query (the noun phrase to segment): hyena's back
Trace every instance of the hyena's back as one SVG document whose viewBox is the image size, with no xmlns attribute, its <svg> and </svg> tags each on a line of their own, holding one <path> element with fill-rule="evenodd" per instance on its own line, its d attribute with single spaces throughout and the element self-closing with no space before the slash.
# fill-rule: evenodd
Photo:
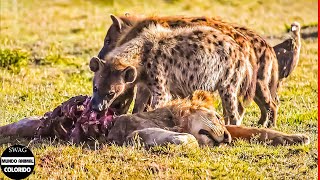
<svg viewBox="0 0 320 180">
<path fill-rule="evenodd" d="M 225 89 L 232 88 L 237 88 L 229 91 L 240 92 L 235 95 L 245 95 L 250 90 L 249 85 L 254 78 L 254 71 L 249 61 L 249 57 L 242 52 L 240 46 L 230 37 L 213 28 L 201 26 L 197 27 L 184 28 L 173 30 L 156 26 L 144 32 L 145 38 L 151 46 L 145 52 L 143 62 L 150 77 L 164 86 L 156 88 L 169 88 L 171 94 L 175 94 L 181 97 L 185 97 L 189 95 L 194 91 L 198 89 L 212 91 L 221 88 Z M 165 78 L 153 77 L 156 74 L 160 74 Z M 231 83 L 235 87 L 230 87 Z"/>
</svg>

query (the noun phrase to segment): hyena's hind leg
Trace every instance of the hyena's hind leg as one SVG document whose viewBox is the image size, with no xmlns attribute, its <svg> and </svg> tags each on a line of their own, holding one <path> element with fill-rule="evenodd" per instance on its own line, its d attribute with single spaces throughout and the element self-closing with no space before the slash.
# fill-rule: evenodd
<svg viewBox="0 0 320 180">
<path fill-rule="evenodd" d="M 259 107 L 261 112 L 261 116 L 259 122 L 257 122 L 265 127 L 266 127 L 271 125 L 276 126 L 276 124 L 277 112 L 278 108 L 276 104 L 271 96 L 269 89 L 269 88 L 266 83 L 262 82 L 258 82 L 257 84 L 256 95 L 254 99 L 254 100 L 257 104 Z M 269 125 L 269 121 L 273 123 Z"/>
<path fill-rule="evenodd" d="M 268 123 L 267 118 L 268 120 L 267 109 L 265 107 L 264 103 L 263 103 L 259 100 L 262 99 L 261 97 L 257 95 L 257 92 L 256 95 L 254 98 L 255 103 L 257 104 L 259 108 L 261 113 L 260 118 L 258 124 L 260 124 L 264 127 L 267 127 L 267 121 Z"/>
<path fill-rule="evenodd" d="M 273 106 L 274 106 L 276 110 L 274 115 L 272 119 L 270 119 L 269 118 L 268 127 L 272 126 L 276 126 L 277 114 L 278 108 L 280 104 L 279 96 L 277 95 L 278 87 L 278 82 L 279 80 L 278 73 L 272 73 L 271 76 L 271 80 L 269 86 L 272 99 Z M 277 63 L 276 65 L 272 67 L 272 72 L 277 72 L 276 69 L 278 69 Z"/>
<path fill-rule="evenodd" d="M 267 50 L 261 60 L 262 62 L 260 65 L 258 72 L 258 78 L 257 82 L 255 98 L 254 99 L 256 103 L 257 103 L 259 107 L 261 112 L 261 116 L 259 121 L 258 123 L 266 127 L 271 125 L 276 126 L 277 113 L 278 109 L 277 105 L 275 101 L 275 90 L 273 86 L 274 84 L 273 85 L 272 83 L 270 87 L 270 81 L 273 82 L 275 77 L 277 79 L 272 71 L 273 71 L 274 63 L 276 63 L 272 58 L 272 54 L 268 52 Z M 270 121 L 271 123 L 267 122 Z"/>
</svg>

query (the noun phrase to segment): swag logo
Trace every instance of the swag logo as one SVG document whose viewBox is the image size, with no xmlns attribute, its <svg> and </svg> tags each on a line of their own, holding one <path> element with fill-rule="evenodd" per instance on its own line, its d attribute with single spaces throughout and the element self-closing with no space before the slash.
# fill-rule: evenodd
<svg viewBox="0 0 320 180">
<path fill-rule="evenodd" d="M 35 164 L 35 159 L 33 153 L 27 147 L 20 145 L 14 145 L 9 147 L 2 153 L 2 154 L 0 163 L 2 172 L 8 177 L 12 179 L 23 179 L 27 177 L 33 172 Z"/>
</svg>

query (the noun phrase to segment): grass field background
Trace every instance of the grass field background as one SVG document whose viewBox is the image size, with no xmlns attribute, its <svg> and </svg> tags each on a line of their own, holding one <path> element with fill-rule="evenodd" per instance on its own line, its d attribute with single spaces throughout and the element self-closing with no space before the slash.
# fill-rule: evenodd
<svg viewBox="0 0 320 180">
<path fill-rule="evenodd" d="M 127 12 L 131 14 L 156 15 L 218 16 L 227 21 L 236 23 L 249 27 L 264 36 L 282 36 L 293 21 L 298 21 L 304 26 L 317 26 L 317 0 L 270 0 L 266 1 L 256 0 L 230 1 L 225 0 L 209 1 L 198 0 L 186 1 L 179 0 L 111 1 L 93 0 L 89 1 L 71 0 L 47 0 L 42 1 L 34 0 L 0 0 L 0 125 L 4 125 L 32 115 L 41 115 L 73 96 L 84 94 L 91 94 L 91 80 L 93 75 L 88 68 L 88 63 L 91 57 L 97 54 L 102 45 L 104 36 L 111 22 L 109 14 L 122 15 Z M 303 39 L 299 65 L 294 72 L 284 83 L 279 92 L 281 102 L 277 125 L 275 129 L 290 133 L 305 133 L 311 137 L 311 144 L 306 146 L 271 147 L 261 144 L 238 141 L 228 147 L 202 148 L 191 148 L 179 146 L 172 146 L 147 150 L 137 147 L 105 146 L 97 143 L 95 148 L 89 148 L 85 145 L 78 147 L 63 143 L 50 141 L 30 146 L 36 157 L 36 169 L 29 179 L 74 179 L 78 178 L 87 179 L 91 178 L 104 179 L 126 178 L 135 179 L 149 178 L 168 179 L 197 179 L 201 178 L 250 179 L 278 178 L 283 179 L 317 179 L 318 146 L 317 135 L 318 91 L 317 87 L 318 59 L 318 38 Z M 249 126 L 256 126 L 260 113 L 258 107 L 253 103 L 248 107 L 243 123 Z M 0 146 L 0 154 L 6 147 L 16 142 L 5 143 Z M 267 39 L 273 46 L 280 39 Z M 221 113 L 221 105 L 217 99 L 217 109 Z M 27 140 L 17 142 L 24 144 L 29 144 Z M 5 176 L 1 171 L 0 180 Z"/>
</svg>

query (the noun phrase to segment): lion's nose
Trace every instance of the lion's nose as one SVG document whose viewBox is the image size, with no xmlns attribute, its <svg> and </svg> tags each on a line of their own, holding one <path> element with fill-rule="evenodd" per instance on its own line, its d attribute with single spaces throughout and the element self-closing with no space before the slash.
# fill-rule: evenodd
<svg viewBox="0 0 320 180">
<path fill-rule="evenodd" d="M 232 138 L 229 132 L 225 131 L 224 134 L 224 143 L 231 143 Z"/>
</svg>

